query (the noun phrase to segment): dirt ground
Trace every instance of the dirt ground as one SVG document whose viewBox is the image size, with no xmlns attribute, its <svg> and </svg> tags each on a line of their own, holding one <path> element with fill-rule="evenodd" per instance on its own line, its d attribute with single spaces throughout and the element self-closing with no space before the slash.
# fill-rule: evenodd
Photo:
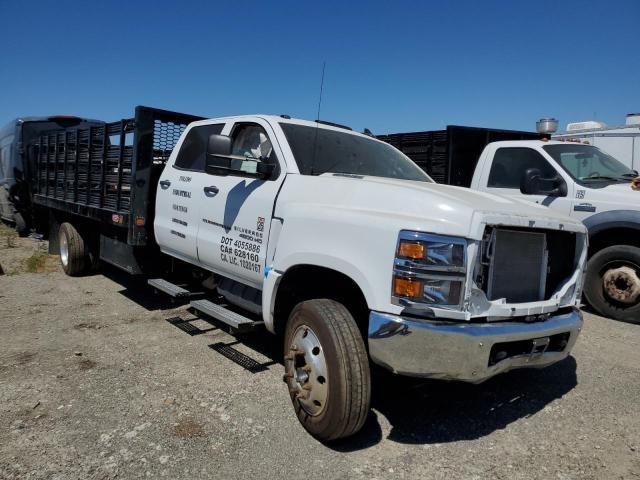
<svg viewBox="0 0 640 480">
<path fill-rule="evenodd" d="M 0 278 L 0 479 L 222 478 L 354 479 L 640 479 L 640 326 L 619 323 L 586 313 L 584 331 L 569 359 L 547 369 L 510 372 L 478 386 L 382 376 L 374 387 L 373 408 L 364 430 L 358 436 L 328 446 L 318 443 L 300 427 L 287 397 L 278 347 L 266 332 L 235 338 L 154 294 L 147 287 L 112 269 L 84 278 L 69 278 L 59 271 L 55 257 L 46 256 L 46 243 L 31 239 L 6 239 L 4 229 L 0 231 L 0 262 L 5 273 Z"/>
</svg>

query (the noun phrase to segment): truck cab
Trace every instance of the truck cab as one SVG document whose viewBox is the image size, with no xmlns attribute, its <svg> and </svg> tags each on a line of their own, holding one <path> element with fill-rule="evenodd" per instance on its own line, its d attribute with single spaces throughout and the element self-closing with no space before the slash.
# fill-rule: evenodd
<svg viewBox="0 0 640 480">
<path fill-rule="evenodd" d="M 640 322 L 640 195 L 637 185 L 638 173 L 595 146 L 576 142 L 533 140 L 496 142 L 488 144 L 480 156 L 471 185 L 474 189 L 530 201 L 582 221 L 588 228 L 590 239 L 590 257 L 585 288 L 586 299 L 598 311 L 609 317 L 632 322 Z"/>
</svg>

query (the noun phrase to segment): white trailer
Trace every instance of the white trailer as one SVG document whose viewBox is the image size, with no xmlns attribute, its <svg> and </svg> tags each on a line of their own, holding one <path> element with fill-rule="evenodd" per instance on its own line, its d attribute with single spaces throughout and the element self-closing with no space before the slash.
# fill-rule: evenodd
<svg viewBox="0 0 640 480">
<path fill-rule="evenodd" d="M 590 121 L 568 123 L 566 132 L 554 135 L 553 140 L 572 140 L 589 143 L 599 148 L 634 170 L 640 171 L 640 113 L 627 114 L 625 125 L 618 127 L 609 127 L 602 122 Z"/>
</svg>

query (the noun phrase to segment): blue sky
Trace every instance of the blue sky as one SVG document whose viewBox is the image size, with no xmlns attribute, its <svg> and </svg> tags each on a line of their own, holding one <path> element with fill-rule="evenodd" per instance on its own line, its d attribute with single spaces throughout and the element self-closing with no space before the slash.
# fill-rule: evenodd
<svg viewBox="0 0 640 480">
<path fill-rule="evenodd" d="M 531 130 L 540 116 L 555 116 L 563 127 L 569 122 L 595 118 L 613 125 L 623 124 L 625 113 L 640 111 L 640 1 L 476 1 L 352 2 L 156 1 L 36 1 L 0 0 L 2 58 L 0 65 L 0 125 L 19 115 L 67 113 L 108 120 L 131 116 L 135 105 L 141 104 L 208 116 L 248 113 L 286 113 L 296 117 L 315 119 L 323 60 L 327 62 L 321 118 L 381 133 L 435 129 L 454 124 Z"/>
</svg>

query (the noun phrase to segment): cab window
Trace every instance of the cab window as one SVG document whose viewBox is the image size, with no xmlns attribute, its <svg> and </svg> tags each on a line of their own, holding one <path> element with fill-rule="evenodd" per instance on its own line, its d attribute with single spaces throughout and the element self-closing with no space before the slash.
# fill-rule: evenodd
<svg viewBox="0 0 640 480">
<path fill-rule="evenodd" d="M 231 169 L 250 174 L 256 173 L 258 161 L 269 163 L 277 164 L 277 158 L 274 151 L 272 143 L 263 127 L 256 124 L 239 124 L 234 129 L 232 135 L 232 148 L 231 155 L 243 158 L 234 158 L 231 162 Z M 278 171 L 274 171 L 274 176 L 277 176 Z"/>
<path fill-rule="evenodd" d="M 225 124 L 214 124 L 198 126 L 191 128 L 187 134 L 182 144 L 174 165 L 177 169 L 193 171 L 200 171 L 204 172 L 205 168 L 206 152 L 208 140 L 209 136 L 213 134 L 220 134 Z"/>
<path fill-rule="evenodd" d="M 539 169 L 543 177 L 547 178 L 556 175 L 556 171 L 538 151 L 532 149 L 519 147 L 515 148 L 501 148 L 496 151 L 488 180 L 488 187 L 519 189 L 523 176 L 527 169 L 534 168 Z"/>
</svg>

